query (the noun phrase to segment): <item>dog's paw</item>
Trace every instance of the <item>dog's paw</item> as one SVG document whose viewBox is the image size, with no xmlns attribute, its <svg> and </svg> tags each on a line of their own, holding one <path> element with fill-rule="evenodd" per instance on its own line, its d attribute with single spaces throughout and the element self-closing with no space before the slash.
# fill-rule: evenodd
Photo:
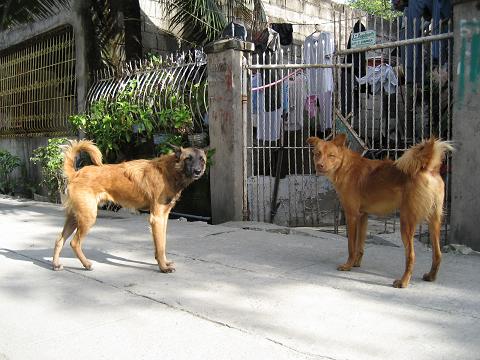
<svg viewBox="0 0 480 360">
<path fill-rule="evenodd" d="M 393 287 L 398 288 L 406 288 L 408 285 L 408 283 L 405 283 L 400 280 L 395 280 L 393 283 Z"/>
<path fill-rule="evenodd" d="M 61 264 L 53 264 L 52 270 L 53 269 L 55 271 L 59 271 L 63 270 L 63 265 Z"/>
<path fill-rule="evenodd" d="M 352 265 L 345 263 L 347 264 L 344 264 L 337 266 L 337 270 L 340 271 L 350 271 L 352 267 Z"/>
<path fill-rule="evenodd" d="M 171 265 L 172 264 L 174 264 L 172 263 L 170 264 L 167 264 L 167 266 L 163 267 L 160 266 L 160 272 L 165 273 L 170 273 L 175 272 L 175 267 Z"/>
<path fill-rule="evenodd" d="M 85 265 L 84 266 L 86 270 L 91 271 L 93 270 L 93 266 L 90 262 Z"/>
<path fill-rule="evenodd" d="M 423 280 L 426 281 L 430 282 L 435 281 L 436 277 L 436 275 L 433 275 L 429 273 L 425 273 L 423 276 Z"/>
</svg>

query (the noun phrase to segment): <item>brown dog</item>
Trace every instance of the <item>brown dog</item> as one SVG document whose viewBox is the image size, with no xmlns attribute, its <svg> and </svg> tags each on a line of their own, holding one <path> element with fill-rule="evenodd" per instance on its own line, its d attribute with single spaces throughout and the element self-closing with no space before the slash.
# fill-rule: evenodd
<svg viewBox="0 0 480 360">
<path fill-rule="evenodd" d="M 192 148 L 176 148 L 174 154 L 166 155 L 150 160 L 136 160 L 113 165 L 102 164 L 102 156 L 99 150 L 91 141 L 82 140 L 72 142 L 65 152 L 64 171 L 68 180 L 66 207 L 66 220 L 62 233 L 56 241 L 53 259 L 53 270 L 59 270 L 63 268 L 59 261 L 60 253 L 65 242 L 76 229 L 71 245 L 76 255 L 86 269 L 91 270 L 92 266 L 83 253 L 81 247 L 83 239 L 96 220 L 98 203 L 111 201 L 127 208 L 150 210 L 150 222 L 155 248 L 155 257 L 162 272 L 171 272 L 175 270 L 173 263 L 166 259 L 166 232 L 168 216 L 180 194 L 189 184 L 203 175 L 206 165 L 206 156 L 203 150 Z M 94 165 L 85 167 L 76 172 L 74 165 L 75 157 L 82 151 L 88 152 Z"/>
<path fill-rule="evenodd" d="M 409 149 L 397 161 L 385 160 L 369 160 L 346 148 L 346 135 L 340 134 L 330 141 L 324 141 L 315 137 L 308 138 L 307 142 L 313 146 L 314 161 L 317 174 L 324 175 L 333 183 L 345 213 L 348 227 L 348 259 L 346 263 L 338 266 L 337 270 L 346 271 L 361 265 L 367 229 L 368 214 L 387 215 L 399 208 L 401 234 L 406 253 L 406 269 L 401 279 L 394 281 L 393 286 L 399 288 L 408 287 L 415 261 L 413 238 L 416 226 L 422 220 L 428 220 L 433 256 L 431 271 L 423 276 L 424 281 L 435 281 L 441 260 L 440 241 L 440 232 L 444 194 L 444 183 L 439 172 L 445 153 L 454 149 L 449 142 L 432 139 L 423 142 Z"/>
</svg>

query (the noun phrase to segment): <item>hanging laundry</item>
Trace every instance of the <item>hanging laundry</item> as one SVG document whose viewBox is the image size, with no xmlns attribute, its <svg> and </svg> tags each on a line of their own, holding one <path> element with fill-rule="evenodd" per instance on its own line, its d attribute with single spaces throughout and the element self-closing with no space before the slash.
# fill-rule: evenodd
<svg viewBox="0 0 480 360">
<path fill-rule="evenodd" d="M 282 114 L 283 110 L 281 108 L 274 111 L 269 112 L 265 112 L 257 114 L 257 140 L 271 141 L 275 141 L 279 139 L 282 134 L 283 127 L 282 126 Z"/>
<path fill-rule="evenodd" d="M 293 40 L 293 29 L 292 24 L 286 23 L 272 23 L 271 27 L 274 30 L 279 33 L 280 39 L 280 44 L 286 46 L 292 44 Z"/>
<path fill-rule="evenodd" d="M 377 94 L 381 93 L 382 85 L 386 94 L 390 94 L 395 93 L 398 85 L 398 80 L 396 76 L 395 72 L 391 66 L 387 64 L 382 64 L 375 67 L 367 67 L 367 73 L 364 77 L 360 78 L 356 77 L 358 83 L 362 85 L 367 83 L 371 85 L 373 94 Z"/>
<path fill-rule="evenodd" d="M 340 88 L 341 92 L 340 101 L 340 107 L 342 115 L 345 117 L 353 111 L 354 114 L 358 114 L 360 107 L 359 103 L 360 93 L 366 93 L 366 86 L 360 86 L 356 83 L 352 84 L 352 77 L 363 77 L 366 73 L 366 52 L 355 53 L 346 55 L 343 62 L 345 64 L 352 64 L 353 68 L 353 76 L 352 73 L 352 68 L 342 68 L 341 73 Z M 347 45 L 347 49 L 351 48 L 352 33 L 365 32 L 366 28 L 359 19 L 355 24 L 349 38 Z"/>
<path fill-rule="evenodd" d="M 308 68 L 306 72 L 308 90 L 306 104 L 310 115 L 315 117 L 318 126 L 320 130 L 330 129 L 332 126 L 332 105 L 333 83 L 333 68 Z M 321 64 L 332 65 L 332 58 L 334 51 L 334 43 L 332 34 L 329 32 L 315 32 L 305 38 L 304 51 L 304 59 L 306 64 Z M 319 109 L 313 109 L 314 106 L 319 107 Z"/>
<path fill-rule="evenodd" d="M 302 129 L 304 121 L 304 97 L 306 93 L 306 89 L 307 83 L 305 73 L 296 71 L 297 72 L 288 77 L 288 78 L 284 83 L 284 89 L 283 110 L 287 115 L 284 121 L 285 130 L 290 131 L 296 131 Z"/>
<path fill-rule="evenodd" d="M 251 88 L 254 89 L 259 89 L 257 90 L 253 90 L 252 93 L 252 112 L 255 116 L 258 112 L 263 112 L 265 108 L 264 105 L 264 89 L 261 88 L 262 84 L 263 86 L 262 76 L 260 72 L 257 72 L 252 75 L 251 82 Z"/>
</svg>

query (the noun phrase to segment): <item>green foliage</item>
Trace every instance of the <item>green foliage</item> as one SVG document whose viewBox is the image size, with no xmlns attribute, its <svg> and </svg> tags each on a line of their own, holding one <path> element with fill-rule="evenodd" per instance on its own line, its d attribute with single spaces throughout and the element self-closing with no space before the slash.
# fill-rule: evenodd
<svg viewBox="0 0 480 360">
<path fill-rule="evenodd" d="M 175 95 L 169 96 L 171 108 L 162 110 L 154 115 L 154 104 L 146 105 L 140 104 L 136 101 L 137 95 L 137 81 L 131 81 L 125 89 L 113 100 L 100 100 L 93 103 L 88 114 L 73 115 L 69 119 L 75 129 L 85 132 L 87 138 L 94 140 L 97 145 L 105 156 L 106 161 L 116 161 L 121 158 L 121 153 L 131 145 L 140 145 L 141 141 L 152 137 L 154 132 L 160 132 L 175 135 L 184 135 L 193 129 L 192 113 L 189 108 Z M 165 152 L 166 148 L 157 150 L 161 153 Z"/>
<path fill-rule="evenodd" d="M 391 6 L 391 2 L 388 0 L 349 0 L 348 3 L 351 7 L 361 10 L 373 15 L 387 19 L 391 20 L 397 17 L 402 15 L 402 13 L 397 11 L 393 10 Z"/>
<path fill-rule="evenodd" d="M 150 136 L 154 129 L 154 123 L 153 108 L 141 105 L 134 101 L 137 85 L 136 81 L 131 81 L 126 88 L 112 101 L 100 100 L 92 104 L 89 114 L 72 115 L 69 119 L 75 129 L 84 131 L 88 138 L 94 140 L 101 151 L 105 155 L 107 160 L 112 159 L 116 159 L 123 148 L 133 140 L 138 140 L 133 136 L 136 134 Z"/>
<path fill-rule="evenodd" d="M 216 150 L 215 148 L 211 148 L 206 150 L 207 161 L 206 162 L 207 166 L 210 166 L 214 164 L 213 158 L 215 154 Z"/>
<path fill-rule="evenodd" d="M 48 19 L 62 10 L 70 8 L 70 0 L 0 0 L 0 31 L 22 24 L 40 20 Z"/>
<path fill-rule="evenodd" d="M 64 192 L 66 186 L 66 182 L 63 173 L 63 163 L 64 159 L 61 147 L 63 145 L 67 142 L 67 138 L 54 138 L 48 140 L 48 145 L 39 147 L 33 151 L 33 156 L 30 160 L 35 164 L 37 164 L 41 167 L 42 177 L 42 184 L 46 187 L 49 198 L 53 201 L 58 202 L 60 199 L 59 194 Z"/>
<path fill-rule="evenodd" d="M 16 168 L 20 166 L 21 162 L 19 157 L 10 153 L 6 150 L 0 149 L 0 193 L 7 194 L 13 194 L 14 190 L 14 182 L 11 177 L 12 173 Z"/>
<path fill-rule="evenodd" d="M 177 133 L 184 134 L 190 131 L 193 126 L 192 115 L 190 109 L 184 104 L 180 104 L 182 105 L 178 105 L 172 109 L 163 109 L 157 114 L 158 118 L 158 130 L 162 130 L 166 132 L 173 133 Z"/>
<path fill-rule="evenodd" d="M 171 153 L 173 151 L 171 145 L 182 146 L 183 144 L 183 139 L 181 135 L 169 134 L 167 134 L 166 138 L 162 142 L 157 145 L 156 144 L 155 152 L 157 156 L 160 155 Z"/>
</svg>

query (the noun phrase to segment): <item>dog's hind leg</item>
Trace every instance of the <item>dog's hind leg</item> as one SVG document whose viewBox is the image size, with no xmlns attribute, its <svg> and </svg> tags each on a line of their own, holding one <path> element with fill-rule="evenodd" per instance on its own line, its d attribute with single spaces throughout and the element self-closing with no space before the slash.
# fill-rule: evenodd
<svg viewBox="0 0 480 360">
<path fill-rule="evenodd" d="M 81 212 L 77 211 L 77 230 L 70 244 L 75 254 L 82 264 L 87 270 L 92 270 L 92 265 L 90 261 L 86 258 L 82 250 L 82 242 L 89 230 L 94 224 L 96 220 L 97 212 L 97 204 L 95 199 L 84 199 L 83 204 L 81 208 Z"/>
<path fill-rule="evenodd" d="M 53 270 L 63 270 L 63 265 L 59 261 L 60 253 L 66 241 L 71 235 L 75 230 L 77 226 L 74 214 L 68 212 L 67 215 L 64 226 L 62 232 L 55 242 L 55 246 L 53 258 L 52 262 L 53 264 Z"/>
<path fill-rule="evenodd" d="M 364 248 L 367 232 L 368 216 L 369 215 L 365 213 L 361 215 L 357 225 L 356 241 L 355 248 L 356 246 L 355 254 L 356 252 L 355 259 L 353 266 L 356 267 L 360 267 L 362 260 L 364 252 Z"/>
<path fill-rule="evenodd" d="M 441 214 L 435 213 L 431 218 L 429 224 L 429 228 L 430 238 L 432 249 L 432 264 L 430 272 L 423 275 L 423 280 L 428 281 L 434 281 L 438 272 L 442 257 L 440 246 L 440 238 L 441 218 Z"/>
<path fill-rule="evenodd" d="M 413 270 L 415 262 L 414 242 L 413 238 L 416 225 L 416 222 L 406 217 L 402 217 L 402 213 L 406 213 L 405 209 L 404 211 L 400 210 L 400 221 L 401 235 L 405 248 L 406 266 L 405 271 L 401 279 L 398 279 L 393 282 L 393 286 L 396 288 L 404 288 L 408 286 Z"/>
</svg>

